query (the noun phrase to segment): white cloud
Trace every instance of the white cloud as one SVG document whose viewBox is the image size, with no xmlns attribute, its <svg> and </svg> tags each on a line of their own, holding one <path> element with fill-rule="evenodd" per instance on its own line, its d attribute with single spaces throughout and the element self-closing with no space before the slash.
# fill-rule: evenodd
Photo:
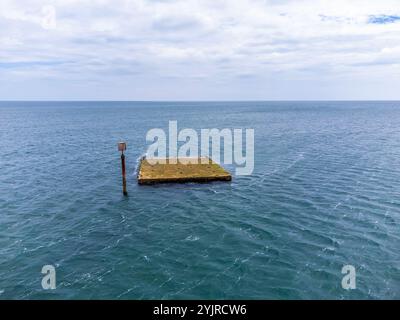
<svg viewBox="0 0 400 320">
<path fill-rule="evenodd" d="M 354 84 L 354 98 L 369 98 L 367 89 L 379 82 L 387 88 L 387 98 L 400 97 L 393 82 L 399 80 L 400 21 L 391 23 L 369 23 L 370 16 L 400 16 L 398 0 L 365 1 L 357 0 L 318 1 L 208 0 L 155 0 L 151 1 L 139 0 L 23 0 L 19 1 L 1 0 L 0 8 L 0 98 L 18 98 L 19 87 L 34 83 L 31 97 L 56 98 L 95 98 L 99 89 L 111 99 L 229 99 L 232 92 L 239 98 L 247 99 L 336 98 L 352 98 L 351 92 L 343 87 L 349 83 Z M 43 28 L 43 8 L 56 8 L 57 19 L 56 28 Z M 66 96 L 50 96 L 46 89 L 50 80 L 65 90 Z M 70 83 L 77 83 L 87 90 L 77 91 Z M 317 90 L 322 83 L 333 91 Z M 281 93 L 276 95 L 277 84 Z"/>
</svg>

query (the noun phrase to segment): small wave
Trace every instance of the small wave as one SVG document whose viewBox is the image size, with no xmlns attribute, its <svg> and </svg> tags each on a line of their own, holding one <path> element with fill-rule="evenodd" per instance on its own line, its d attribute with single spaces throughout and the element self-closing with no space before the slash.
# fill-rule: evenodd
<svg viewBox="0 0 400 320">
<path fill-rule="evenodd" d="M 136 158 L 135 163 L 135 168 L 133 174 L 136 177 L 138 173 L 138 169 L 140 164 L 140 162 L 146 155 L 146 153 L 142 153 L 141 155 Z"/>
<path fill-rule="evenodd" d="M 200 238 L 197 236 L 190 235 L 184 240 L 187 241 L 198 241 Z"/>
<path fill-rule="evenodd" d="M 334 206 L 334 210 L 338 208 L 338 207 L 343 203 L 339 202 Z"/>
</svg>

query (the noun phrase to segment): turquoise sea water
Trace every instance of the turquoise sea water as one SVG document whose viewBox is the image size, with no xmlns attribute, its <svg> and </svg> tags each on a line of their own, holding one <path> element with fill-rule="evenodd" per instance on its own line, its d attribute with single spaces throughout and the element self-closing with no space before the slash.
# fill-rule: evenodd
<svg viewBox="0 0 400 320">
<path fill-rule="evenodd" d="M 277 102 L 159 103 L 99 102 L 47 103 L 0 102 L 0 299 L 104 299 L 185 299 L 201 298 L 214 299 L 237 298 L 260 299 L 400 299 L 400 102 Z M 234 176 L 231 183 L 137 186 L 135 178 L 136 161 L 146 150 L 145 133 L 152 128 L 168 128 L 168 120 L 178 120 L 178 128 L 255 128 L 255 170 L 251 176 Z M 116 144 L 120 139 L 127 140 L 128 199 L 121 195 L 120 161 Z M 57 274 L 57 290 L 46 291 L 41 288 L 42 265 L 54 264 Z M 353 265 L 356 269 L 356 290 L 345 291 L 341 286 L 343 265 Z"/>
</svg>

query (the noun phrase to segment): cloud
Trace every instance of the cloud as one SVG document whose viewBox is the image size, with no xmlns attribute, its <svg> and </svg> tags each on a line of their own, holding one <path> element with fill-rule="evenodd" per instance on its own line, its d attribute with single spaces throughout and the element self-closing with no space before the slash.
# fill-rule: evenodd
<svg viewBox="0 0 400 320">
<path fill-rule="evenodd" d="M 373 15 L 369 16 L 368 22 L 374 24 L 384 24 L 393 23 L 399 21 L 400 21 L 400 16 L 391 15 L 393 16 L 386 15 L 382 15 L 374 16 L 376 15 Z"/>
<path fill-rule="evenodd" d="M 23 68 L 24 69 L 41 66 L 54 66 L 63 64 L 66 62 L 58 61 L 17 61 L 19 62 L 13 61 L 15 62 L 0 62 L 0 69 L 19 69 Z"/>
<path fill-rule="evenodd" d="M 0 99 L 17 98 L 22 87 L 34 82 L 37 95 L 44 98 L 50 97 L 46 86 L 52 80 L 60 86 L 58 92 L 65 92 L 65 95 L 50 98 L 95 98 L 99 89 L 111 99 L 150 99 L 158 97 L 165 99 L 232 99 L 226 93 L 241 92 L 243 98 L 275 98 L 276 85 L 281 84 L 282 99 L 348 97 L 348 91 L 338 91 L 347 81 L 359 86 L 357 92 L 363 92 L 379 80 L 387 89 L 388 97 L 396 96 L 398 91 L 393 83 L 399 80 L 398 53 L 397 49 L 400 45 L 400 11 L 397 0 L 338 0 L 333 2 L 326 0 L 274 1 L 268 0 L 163 0 L 154 1 L 138 0 L 23 0 L 19 1 L 1 0 L 0 8 Z M 44 28 L 48 9 L 55 8 L 56 21 L 52 21 L 51 28 Z M 317 96 L 320 83 L 332 88 L 331 96 Z M 87 90 L 77 91 L 70 83 L 78 84 Z M 90 87 L 90 83 L 96 83 L 96 88 Z M 243 93 L 242 84 L 248 90 Z M 252 88 L 247 86 L 252 79 Z M 300 86 L 304 90 L 299 94 Z"/>
</svg>

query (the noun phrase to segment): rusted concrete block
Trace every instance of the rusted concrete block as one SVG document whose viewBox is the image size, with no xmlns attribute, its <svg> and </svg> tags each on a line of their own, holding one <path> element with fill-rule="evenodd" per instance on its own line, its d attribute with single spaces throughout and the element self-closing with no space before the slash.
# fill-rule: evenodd
<svg viewBox="0 0 400 320">
<path fill-rule="evenodd" d="M 149 159 L 143 158 L 141 161 L 138 176 L 138 184 L 171 183 L 194 182 L 225 181 L 231 181 L 232 177 L 231 174 L 224 169 L 219 165 L 208 158 L 195 158 L 163 159 L 157 163 L 153 164 L 152 161 L 155 159 Z"/>
</svg>

